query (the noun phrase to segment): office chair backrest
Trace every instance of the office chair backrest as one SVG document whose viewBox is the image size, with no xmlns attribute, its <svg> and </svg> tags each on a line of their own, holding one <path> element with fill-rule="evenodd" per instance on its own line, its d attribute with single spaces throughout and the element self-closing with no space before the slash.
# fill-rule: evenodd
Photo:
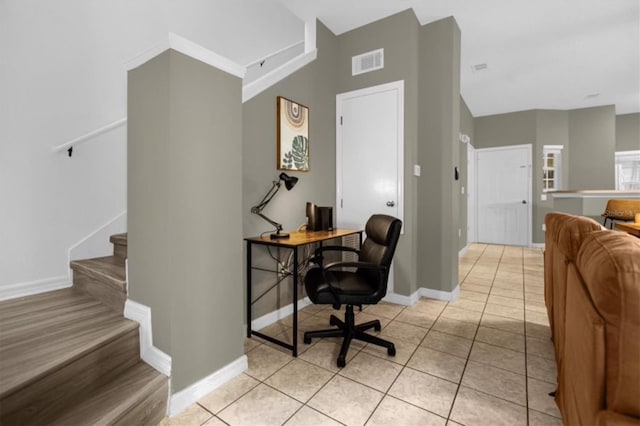
<svg viewBox="0 0 640 426">
<path fill-rule="evenodd" d="M 374 214 L 367 222 L 365 229 L 367 237 L 363 243 L 361 249 L 360 260 L 385 266 L 388 272 L 399 239 L 402 223 L 399 219 L 391 216 L 379 214 Z M 371 274 L 373 279 L 377 279 L 377 273 L 370 270 L 365 270 L 360 272 L 367 275 Z M 384 281 L 386 282 L 386 276 Z"/>
</svg>

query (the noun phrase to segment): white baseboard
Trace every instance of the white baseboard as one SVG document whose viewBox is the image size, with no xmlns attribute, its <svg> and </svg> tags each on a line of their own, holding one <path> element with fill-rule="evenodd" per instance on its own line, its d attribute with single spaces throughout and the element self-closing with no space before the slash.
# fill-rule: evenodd
<svg viewBox="0 0 640 426">
<path fill-rule="evenodd" d="M 127 318 L 138 322 L 140 325 L 139 333 L 140 337 L 140 344 L 141 358 L 147 363 L 161 373 L 167 376 L 171 376 L 171 366 L 172 360 L 170 356 L 159 349 L 153 346 L 151 315 L 151 309 L 148 307 L 130 299 L 126 299 L 123 315 Z"/>
<path fill-rule="evenodd" d="M 292 303 L 278 310 L 262 316 L 256 319 L 252 320 L 251 325 L 252 330 L 259 330 L 280 320 L 287 317 L 293 313 L 293 303 Z M 299 300 L 298 303 L 298 310 L 299 310 L 313 303 L 306 297 Z"/>
<path fill-rule="evenodd" d="M 199 400 L 203 397 L 219 387 L 242 373 L 248 368 L 248 363 L 246 355 L 242 356 L 218 370 L 212 374 L 204 378 L 184 389 L 171 395 L 169 406 L 169 416 L 175 416 Z"/>
<path fill-rule="evenodd" d="M 461 257 L 465 255 L 467 253 L 468 249 L 468 245 L 467 245 L 461 249 L 458 254 L 459 257 Z"/>
<path fill-rule="evenodd" d="M 545 246 L 545 243 L 532 243 L 531 246 L 533 248 L 540 248 L 544 250 Z"/>
<path fill-rule="evenodd" d="M 440 290 L 430 289 L 422 287 L 409 296 L 402 295 L 395 293 L 388 293 L 383 300 L 388 302 L 406 306 L 412 306 L 422 297 L 446 301 L 453 301 L 457 299 L 459 294 L 460 289 L 459 285 L 450 292 Z"/>
<path fill-rule="evenodd" d="M 402 295 L 392 292 L 387 294 L 383 299 L 384 301 L 405 306 L 411 306 L 415 304 L 420 297 L 420 293 L 419 295 L 420 290 L 418 290 L 409 296 Z"/>
<path fill-rule="evenodd" d="M 450 292 L 439 290 L 424 288 L 424 287 L 419 289 L 421 298 L 422 297 L 430 298 L 434 299 L 446 301 L 453 301 L 457 299 L 459 295 L 460 290 L 460 286 L 458 285 Z"/>
<path fill-rule="evenodd" d="M 0 286 L 0 301 L 13 299 L 61 289 L 71 287 L 72 284 L 68 276 L 60 276 L 50 278 Z"/>
</svg>

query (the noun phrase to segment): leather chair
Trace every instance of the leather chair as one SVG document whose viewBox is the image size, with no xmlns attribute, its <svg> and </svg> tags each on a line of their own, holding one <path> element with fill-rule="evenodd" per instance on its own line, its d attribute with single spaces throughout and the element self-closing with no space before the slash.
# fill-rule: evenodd
<svg viewBox="0 0 640 426">
<path fill-rule="evenodd" d="M 386 347 L 389 355 L 394 356 L 396 351 L 393 343 L 364 332 L 372 328 L 376 331 L 380 331 L 381 325 L 379 320 L 370 321 L 355 326 L 353 306 L 379 303 L 386 293 L 389 269 L 399 239 L 402 223 L 399 219 L 386 215 L 376 214 L 369 219 L 365 227 L 366 239 L 359 250 L 350 247 L 334 246 L 320 247 L 315 253 L 315 260 L 318 265 L 307 272 L 304 281 L 307 295 L 314 304 L 330 304 L 335 309 L 340 309 L 341 305 L 346 305 L 345 320 L 341 320 L 334 315 L 330 315 L 330 324 L 337 328 L 304 332 L 304 344 L 310 344 L 312 338 L 323 337 L 343 337 L 343 342 L 337 361 L 338 367 L 344 367 L 347 353 L 352 339 L 356 339 Z M 359 256 L 357 261 L 340 261 L 323 264 L 324 253 L 329 251 L 354 252 Z"/>
<path fill-rule="evenodd" d="M 610 229 L 613 229 L 614 221 L 631 222 L 635 221 L 635 215 L 640 212 L 640 200 L 636 199 L 610 199 L 607 203 L 605 211 L 601 216 L 604 217 L 603 226 L 606 227 L 608 221 L 610 221 Z"/>
</svg>

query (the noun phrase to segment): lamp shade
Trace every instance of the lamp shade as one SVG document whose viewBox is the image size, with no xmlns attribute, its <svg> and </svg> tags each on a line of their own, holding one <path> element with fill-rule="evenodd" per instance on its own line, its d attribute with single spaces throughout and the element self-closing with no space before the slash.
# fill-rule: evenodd
<svg viewBox="0 0 640 426">
<path fill-rule="evenodd" d="M 298 180 L 298 178 L 289 176 L 283 172 L 279 175 L 279 179 L 283 181 L 287 190 L 290 190 L 294 187 Z"/>
</svg>

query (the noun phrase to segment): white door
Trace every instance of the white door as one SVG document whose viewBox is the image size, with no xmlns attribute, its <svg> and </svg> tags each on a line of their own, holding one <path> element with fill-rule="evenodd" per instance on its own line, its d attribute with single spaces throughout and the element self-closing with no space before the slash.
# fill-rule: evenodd
<svg viewBox="0 0 640 426">
<path fill-rule="evenodd" d="M 374 213 L 384 213 L 403 219 L 402 163 L 403 137 L 403 81 L 337 95 L 337 143 L 336 147 L 337 199 L 337 226 L 349 228 L 363 228 L 368 218 Z"/>
<path fill-rule="evenodd" d="M 476 230 L 476 221 L 477 217 L 476 212 L 476 190 L 475 149 L 469 142 L 467 145 L 467 244 L 469 244 L 477 241 Z"/>
<path fill-rule="evenodd" d="M 338 227 L 363 229 L 369 217 L 377 213 L 387 214 L 403 220 L 403 181 L 404 113 L 404 82 L 400 81 L 337 95 L 336 102 L 337 121 L 336 150 L 336 218 Z M 388 289 L 393 290 L 393 274 L 390 274 Z"/>
<path fill-rule="evenodd" d="M 531 145 L 521 145 L 497 148 L 480 149 L 476 150 L 477 191 L 477 233 L 479 242 L 499 244 L 526 246 L 530 245 L 531 235 Z"/>
</svg>

